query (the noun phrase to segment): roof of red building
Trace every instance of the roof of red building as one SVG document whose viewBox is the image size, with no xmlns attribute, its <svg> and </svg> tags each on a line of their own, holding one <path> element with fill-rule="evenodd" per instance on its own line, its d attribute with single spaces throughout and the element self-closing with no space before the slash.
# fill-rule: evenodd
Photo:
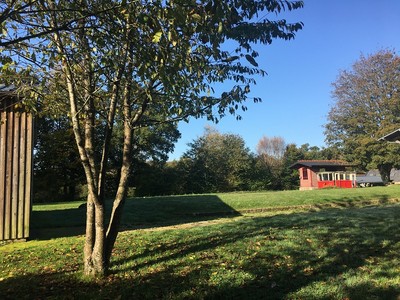
<svg viewBox="0 0 400 300">
<path fill-rule="evenodd" d="M 332 166 L 339 167 L 350 167 L 355 165 L 342 160 L 300 160 L 290 166 L 292 167 L 290 168 L 298 168 L 303 166 L 310 167 L 334 167 Z"/>
</svg>

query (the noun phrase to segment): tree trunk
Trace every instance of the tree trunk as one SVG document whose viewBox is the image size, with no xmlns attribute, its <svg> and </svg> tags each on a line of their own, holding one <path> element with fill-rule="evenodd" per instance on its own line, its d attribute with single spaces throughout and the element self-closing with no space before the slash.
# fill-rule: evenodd
<svg viewBox="0 0 400 300">
<path fill-rule="evenodd" d="M 109 225 L 107 230 L 106 239 L 106 264 L 109 265 L 112 251 L 118 234 L 124 205 L 126 197 L 128 182 L 132 161 L 132 143 L 133 131 L 131 121 L 131 107 L 129 102 L 131 94 L 131 85 L 125 85 L 123 96 L 123 101 L 124 107 L 123 111 L 124 121 L 124 135 L 121 172 L 118 188 L 114 201 Z M 131 59 L 128 68 L 128 74 L 132 73 Z"/>
<path fill-rule="evenodd" d="M 121 175 L 119 184 L 115 199 L 113 205 L 110 221 L 107 231 L 106 238 L 105 256 L 106 262 L 106 266 L 108 267 L 111 258 L 112 250 L 114 246 L 119 230 L 124 206 L 125 202 L 128 182 L 130 171 L 130 162 L 131 158 L 128 157 L 129 162 L 125 160 L 121 169 Z M 132 134 L 128 135 L 132 137 Z M 131 142 L 129 146 L 131 148 Z"/>
<path fill-rule="evenodd" d="M 114 247 L 115 242 L 119 232 L 120 224 L 122 216 L 123 209 L 125 202 L 125 195 L 121 195 L 116 197 L 120 199 L 118 201 L 114 201 L 111 217 L 106 237 L 105 258 L 106 267 L 108 268 L 111 258 L 112 250 Z M 117 194 L 120 194 L 119 190 Z M 122 193 L 126 194 L 126 192 Z"/>
<path fill-rule="evenodd" d="M 86 234 L 84 252 L 84 275 L 92 277 L 100 277 L 105 275 L 107 271 L 107 267 L 105 253 L 105 245 L 104 222 L 104 205 L 96 205 L 89 197 L 88 199 L 87 207 Z"/>
<path fill-rule="evenodd" d="M 85 275 L 91 275 L 92 273 L 92 263 L 91 259 L 94 245 L 95 237 L 95 223 L 94 204 L 89 195 L 87 201 L 86 224 L 85 244 L 84 247 L 84 271 Z"/>
<path fill-rule="evenodd" d="M 382 180 L 385 185 L 389 183 L 390 181 L 390 173 L 392 168 L 392 164 L 380 164 L 382 165 L 378 165 L 378 169 L 380 173 L 381 177 Z"/>
</svg>

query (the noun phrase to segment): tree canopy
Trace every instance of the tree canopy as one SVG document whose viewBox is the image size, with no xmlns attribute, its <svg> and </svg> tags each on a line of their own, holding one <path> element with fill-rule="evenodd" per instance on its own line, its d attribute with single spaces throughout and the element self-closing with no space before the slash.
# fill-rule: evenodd
<svg viewBox="0 0 400 300">
<path fill-rule="evenodd" d="M 232 134 L 222 134 L 208 126 L 203 136 L 199 137 L 189 144 L 189 150 L 184 153 L 181 162 L 181 168 L 186 185 L 185 189 L 193 193 L 218 192 L 225 192 L 246 189 L 246 177 L 250 167 L 250 152 L 243 140 L 240 136 Z"/>
<path fill-rule="evenodd" d="M 387 143 L 376 141 L 381 137 L 395 129 L 400 128 L 400 58 L 394 51 L 382 50 L 372 55 L 366 56 L 362 55 L 353 65 L 350 70 L 341 71 L 337 79 L 333 84 L 333 90 L 332 94 L 335 101 L 328 115 L 328 122 L 325 127 L 326 139 L 330 145 L 334 145 L 343 151 L 349 161 L 357 162 L 362 168 L 375 167 L 379 168 L 383 177 L 386 181 L 391 168 L 399 163 L 399 148 Z"/>
</svg>

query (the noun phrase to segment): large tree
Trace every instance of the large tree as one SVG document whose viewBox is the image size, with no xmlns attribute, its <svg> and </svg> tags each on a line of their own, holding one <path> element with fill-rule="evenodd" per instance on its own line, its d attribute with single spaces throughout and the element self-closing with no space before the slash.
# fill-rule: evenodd
<svg viewBox="0 0 400 300">
<path fill-rule="evenodd" d="M 348 160 L 358 163 L 364 169 L 374 167 L 379 169 L 384 180 L 388 181 L 390 169 L 399 163 L 400 157 L 400 148 L 383 142 L 378 142 L 379 138 L 395 129 L 400 128 L 400 58 L 395 51 L 382 50 L 372 55 L 366 56 L 362 55 L 353 65 L 350 70 L 341 71 L 337 79 L 333 84 L 333 96 L 335 102 L 328 115 L 328 122 L 325 127 L 326 139 L 329 144 L 338 148 L 345 154 Z"/>
<path fill-rule="evenodd" d="M 3 15 L 2 30 L 13 37 L 12 47 L 1 53 L 13 58 L 15 62 L 35 70 L 42 84 L 35 87 L 44 100 L 47 96 L 47 89 L 57 77 L 59 89 L 64 91 L 69 103 L 69 115 L 88 187 L 86 234 L 84 253 L 85 275 L 102 275 L 107 271 L 113 246 L 117 236 L 129 178 L 132 167 L 132 148 L 135 134 L 141 127 L 204 116 L 215 121 L 229 113 L 235 114 L 239 108 L 246 109 L 244 103 L 247 99 L 256 74 L 265 75 L 256 62 L 258 54 L 253 48 L 254 43 L 270 44 L 274 38 L 292 39 L 296 31 L 302 29 L 302 23 L 289 24 L 285 20 L 265 18 L 285 10 L 293 10 L 303 6 L 302 1 L 280 1 L 276 0 L 260 1 L 212 1 L 208 0 L 188 1 L 127 1 L 93 0 L 65 1 L 48 0 L 34 1 L 14 1 L 30 7 L 29 22 L 21 17 Z M 105 183 L 115 123 L 122 124 L 120 176 L 109 223 L 105 224 Z M 214 93 L 213 87 L 216 82 L 225 82 L 226 90 L 219 94 Z M 18 39 L 19 32 L 33 34 L 34 39 Z M 48 34 L 42 34 L 45 28 Z"/>
</svg>

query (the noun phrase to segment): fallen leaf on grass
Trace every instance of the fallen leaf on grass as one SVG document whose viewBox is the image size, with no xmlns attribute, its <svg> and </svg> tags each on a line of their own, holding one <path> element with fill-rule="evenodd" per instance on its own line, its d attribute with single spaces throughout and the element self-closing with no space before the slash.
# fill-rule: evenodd
<svg viewBox="0 0 400 300">
<path fill-rule="evenodd" d="M 307 276 L 312 275 L 314 270 L 313 269 L 310 265 L 309 267 L 307 267 L 303 269 L 303 273 Z"/>
</svg>

